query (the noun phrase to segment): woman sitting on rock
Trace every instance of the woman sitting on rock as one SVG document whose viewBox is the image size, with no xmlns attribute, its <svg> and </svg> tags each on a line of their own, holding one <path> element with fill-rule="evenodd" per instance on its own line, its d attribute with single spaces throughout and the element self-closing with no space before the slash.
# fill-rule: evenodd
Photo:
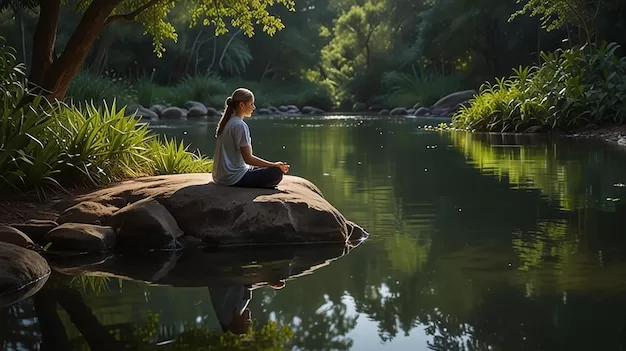
<svg viewBox="0 0 626 351">
<path fill-rule="evenodd" d="M 216 147 L 213 162 L 213 179 L 215 183 L 228 186 L 263 188 L 273 188 L 282 180 L 283 174 L 288 172 L 290 166 L 283 162 L 270 162 L 253 155 L 250 133 L 248 126 L 242 119 L 251 116 L 255 108 L 254 94 L 250 90 L 243 88 L 238 88 L 226 99 L 224 112 L 218 123 L 216 134 Z"/>
</svg>

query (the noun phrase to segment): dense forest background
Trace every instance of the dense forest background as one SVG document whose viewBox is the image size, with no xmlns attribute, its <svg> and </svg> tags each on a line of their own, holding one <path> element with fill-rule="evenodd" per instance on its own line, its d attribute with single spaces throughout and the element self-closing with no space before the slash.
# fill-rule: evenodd
<svg viewBox="0 0 626 351">
<path fill-rule="evenodd" d="M 431 104 L 446 94 L 465 89 L 478 89 L 481 83 L 510 74 L 514 67 L 540 64 L 540 51 L 551 51 L 585 42 L 587 35 L 576 19 L 547 32 L 539 16 L 522 15 L 511 18 L 526 3 L 507 0 L 297 0 L 294 13 L 279 5 L 271 8 L 282 20 L 286 28 L 271 36 L 259 31 L 250 38 L 234 27 L 222 36 L 215 36 L 214 28 L 201 25 L 190 26 L 190 17 L 185 6 L 177 6 L 168 14 L 178 33 L 178 41 L 164 41 L 166 51 L 160 59 L 154 52 L 153 38 L 145 35 L 140 23 L 115 22 L 104 28 L 93 47 L 81 72 L 72 83 L 67 95 L 78 100 L 117 98 L 120 102 L 147 105 L 158 103 L 180 104 L 195 99 L 220 108 L 227 93 L 238 86 L 249 86 L 257 92 L 260 105 L 291 103 L 345 111 Z M 24 2 L 4 0 L 0 15 L 0 32 L 18 52 L 18 58 L 29 66 L 32 52 L 32 40 L 38 16 L 38 9 L 22 6 Z M 586 18 L 594 40 L 625 43 L 626 5 L 621 0 L 573 1 L 569 3 L 586 5 Z M 55 47 L 60 53 L 80 19 L 80 15 L 63 6 Z"/>
</svg>

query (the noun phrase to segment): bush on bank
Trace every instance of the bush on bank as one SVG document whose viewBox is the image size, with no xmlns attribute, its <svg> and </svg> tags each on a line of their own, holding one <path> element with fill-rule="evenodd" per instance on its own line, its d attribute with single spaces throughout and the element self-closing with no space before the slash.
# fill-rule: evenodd
<svg viewBox="0 0 626 351">
<path fill-rule="evenodd" d="M 591 125 L 623 124 L 626 120 L 626 57 L 618 57 L 615 53 L 619 46 L 613 42 L 608 44 L 576 46 L 570 49 L 541 54 L 543 63 L 539 66 L 517 68 L 509 78 L 497 79 L 495 83 L 486 83 L 482 85 L 477 96 L 457 112 L 453 118 L 453 125 L 458 128 L 480 131 L 503 132 L 524 132 L 533 127 L 544 130 L 569 130 Z"/>
</svg>

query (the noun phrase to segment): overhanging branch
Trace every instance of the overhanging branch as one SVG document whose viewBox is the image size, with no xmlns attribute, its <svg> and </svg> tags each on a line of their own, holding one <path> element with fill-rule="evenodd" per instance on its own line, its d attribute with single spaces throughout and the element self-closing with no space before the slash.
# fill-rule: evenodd
<svg viewBox="0 0 626 351">
<path fill-rule="evenodd" d="M 150 0 L 148 2 L 131 12 L 126 14 L 114 15 L 108 17 L 105 22 L 105 26 L 115 21 L 124 21 L 129 22 L 134 21 L 139 14 L 152 6 L 164 0 Z"/>
</svg>

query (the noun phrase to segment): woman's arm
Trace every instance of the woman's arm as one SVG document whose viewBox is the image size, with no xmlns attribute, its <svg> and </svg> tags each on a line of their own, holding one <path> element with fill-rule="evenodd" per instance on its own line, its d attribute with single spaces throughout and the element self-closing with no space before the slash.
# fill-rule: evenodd
<svg viewBox="0 0 626 351">
<path fill-rule="evenodd" d="M 285 174 L 289 169 L 289 165 L 283 162 L 271 162 L 258 157 L 253 155 L 251 146 L 245 146 L 240 148 L 244 161 L 249 165 L 257 167 L 279 167 Z"/>
</svg>

